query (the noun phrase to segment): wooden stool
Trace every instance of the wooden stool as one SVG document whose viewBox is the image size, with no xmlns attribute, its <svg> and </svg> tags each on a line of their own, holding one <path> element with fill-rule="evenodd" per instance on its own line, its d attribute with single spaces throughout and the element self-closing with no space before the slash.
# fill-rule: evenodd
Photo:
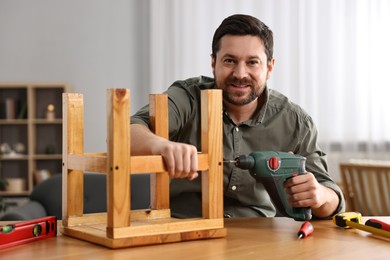
<svg viewBox="0 0 390 260">
<path fill-rule="evenodd" d="M 113 248 L 117 248 L 201 239 L 224 237 L 227 233 L 224 227 L 223 210 L 222 100 L 221 90 L 201 90 L 201 126 L 202 150 L 198 155 L 199 170 L 202 171 L 202 218 L 180 219 L 171 218 L 169 198 L 169 177 L 166 171 L 162 156 L 130 156 L 130 95 L 128 89 L 108 89 L 107 94 L 107 153 L 84 153 L 84 107 L 82 94 L 68 93 L 63 93 L 63 163 L 62 210 L 63 214 L 61 232 L 66 235 Z M 107 174 L 107 212 L 101 213 L 83 214 L 83 176 L 84 172 Z M 149 209 L 141 210 L 130 210 L 130 174 L 140 174 L 151 173 L 151 205 Z M 163 94 L 150 95 L 150 117 L 153 131 L 158 135 L 168 139 L 168 96 Z"/>
</svg>

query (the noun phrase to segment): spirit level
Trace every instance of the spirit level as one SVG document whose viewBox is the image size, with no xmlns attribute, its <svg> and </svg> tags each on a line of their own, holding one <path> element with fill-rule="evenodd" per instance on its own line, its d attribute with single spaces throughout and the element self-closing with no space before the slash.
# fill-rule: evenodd
<svg viewBox="0 0 390 260">
<path fill-rule="evenodd" d="M 57 232 L 57 220 L 55 216 L 50 216 L 46 217 L 17 223 L 0 226 L 0 249 L 2 249 L 22 244 L 39 240 L 47 238 L 56 236 Z"/>
</svg>

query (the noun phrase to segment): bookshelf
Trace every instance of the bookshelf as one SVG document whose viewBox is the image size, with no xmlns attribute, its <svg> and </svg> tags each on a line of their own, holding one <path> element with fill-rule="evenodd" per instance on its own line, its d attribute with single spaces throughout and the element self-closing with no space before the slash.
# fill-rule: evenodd
<svg viewBox="0 0 390 260">
<path fill-rule="evenodd" d="M 68 92 L 69 87 L 67 84 L 55 83 L 14 83 L 10 84 L 4 83 L 0 83 L 0 178 L 8 180 L 7 190 L 3 187 L 0 191 L 0 196 L 25 196 L 29 195 L 36 184 L 36 176 L 38 172 L 42 174 L 56 174 L 61 173 L 62 165 L 62 93 Z"/>
</svg>

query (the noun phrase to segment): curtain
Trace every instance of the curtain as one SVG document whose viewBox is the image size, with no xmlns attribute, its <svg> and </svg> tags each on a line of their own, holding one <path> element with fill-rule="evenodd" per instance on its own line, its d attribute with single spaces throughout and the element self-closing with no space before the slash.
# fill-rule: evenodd
<svg viewBox="0 0 390 260">
<path fill-rule="evenodd" d="M 320 140 L 325 149 L 337 151 L 388 151 L 390 147 L 390 116 L 387 116 L 386 105 L 390 96 L 390 89 L 387 70 L 387 64 L 390 58 L 390 0 L 330 0 L 326 1 L 316 0 L 255 0 L 251 1 L 217 0 L 172 1 L 150 0 L 150 79 L 153 92 L 161 92 L 175 80 L 200 75 L 211 75 L 211 67 L 210 58 L 212 37 L 215 30 L 224 18 L 235 13 L 244 13 L 254 15 L 264 22 L 273 30 L 275 42 L 274 54 L 276 61 L 274 72 L 269 83 L 269 87 L 280 91 L 309 112 L 319 128 Z"/>
</svg>

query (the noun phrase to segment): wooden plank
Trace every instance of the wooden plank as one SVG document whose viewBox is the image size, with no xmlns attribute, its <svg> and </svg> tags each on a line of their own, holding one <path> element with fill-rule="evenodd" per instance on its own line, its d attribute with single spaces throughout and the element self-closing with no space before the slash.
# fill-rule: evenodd
<svg viewBox="0 0 390 260">
<path fill-rule="evenodd" d="M 85 172 L 102 173 L 107 174 L 107 154 L 99 154 L 87 153 L 83 155 L 77 155 L 69 154 L 67 158 L 68 169 L 80 170 Z M 132 161 L 131 162 L 130 170 L 131 174 L 156 173 L 162 173 L 166 171 L 166 168 L 162 156 L 156 155 L 149 155 L 147 156 L 132 156 L 127 159 Z M 200 171 L 207 170 L 209 167 L 208 159 L 209 159 L 207 154 L 198 154 L 198 168 Z"/>
<path fill-rule="evenodd" d="M 349 175 L 348 172 L 348 167 L 343 164 L 340 164 L 340 173 L 342 182 L 343 192 L 344 190 L 344 195 L 346 202 L 346 210 L 349 211 L 353 211 L 353 205 L 351 195 L 352 195 L 351 186 L 348 180 Z"/>
<path fill-rule="evenodd" d="M 101 213 L 91 213 L 85 214 L 81 216 L 70 216 L 68 219 L 68 226 L 90 225 L 93 224 L 107 224 L 107 215 L 106 211 Z M 170 209 L 153 210 L 147 209 L 141 209 L 137 210 L 131 210 L 131 223 L 138 221 L 142 221 L 156 219 L 167 219 L 171 217 L 170 213 Z"/>
<path fill-rule="evenodd" d="M 130 94 L 128 89 L 109 89 L 107 92 L 107 162 L 107 170 L 108 174 L 107 179 L 107 235 L 112 238 L 112 228 L 130 226 L 130 177 L 129 173 L 130 167 L 130 162 L 129 158 L 130 152 L 130 101 L 129 103 Z"/>
<path fill-rule="evenodd" d="M 133 247 L 147 245 L 158 244 L 162 244 L 185 241 L 194 240 L 204 239 L 217 238 L 225 237 L 228 231 L 224 228 L 201 230 L 184 232 L 174 231 L 168 234 L 147 235 L 141 236 L 129 236 L 124 238 L 114 239 L 108 238 L 105 236 L 105 232 L 98 228 L 93 226 L 80 226 L 78 227 L 73 227 L 69 228 L 65 227 L 60 227 L 61 232 L 67 235 L 111 248 L 117 249 L 118 248 Z"/>
<path fill-rule="evenodd" d="M 68 157 L 67 163 L 68 165 L 68 169 L 72 169 L 79 170 L 86 172 L 101 173 L 107 173 L 107 155 L 102 156 L 96 155 L 90 155 L 86 154 L 82 155 L 75 155 L 70 154 Z"/>
<path fill-rule="evenodd" d="M 166 168 L 164 163 L 164 159 L 159 155 L 150 155 L 148 156 L 131 156 L 131 172 L 132 174 L 141 173 L 162 173 L 166 171 Z"/>
<path fill-rule="evenodd" d="M 117 239 L 121 238 L 132 237 L 144 236 L 149 235 L 166 235 L 171 233 L 195 231 L 211 229 L 223 228 L 223 219 L 163 219 L 159 220 L 155 220 L 146 222 L 145 225 L 134 225 L 127 227 L 115 228 L 113 231 L 113 238 Z"/>
<path fill-rule="evenodd" d="M 166 94 L 152 94 L 150 95 L 149 96 L 149 115 L 150 119 L 151 129 L 155 134 L 162 137 L 166 139 L 169 139 L 169 135 L 168 114 L 168 95 Z"/>
<path fill-rule="evenodd" d="M 92 213 L 84 214 L 81 216 L 69 216 L 67 221 L 68 225 L 67 224 L 68 227 L 84 225 L 101 224 L 102 224 L 106 225 L 107 221 L 107 213 L 105 212 L 103 213 Z"/>
<path fill-rule="evenodd" d="M 68 216 L 75 215 L 83 215 L 84 200 L 83 197 L 84 191 L 83 176 L 83 172 L 79 170 L 68 170 L 68 161 L 67 156 L 70 154 L 83 154 L 84 150 L 84 112 L 83 95 L 74 93 L 64 93 L 63 96 L 63 150 L 62 187 L 62 207 L 63 223 L 66 227 Z"/>
<path fill-rule="evenodd" d="M 376 202 L 377 206 L 378 213 L 375 215 L 383 215 L 385 209 L 382 207 L 385 207 L 385 205 L 381 205 L 386 203 L 381 203 L 382 201 L 386 201 L 385 196 L 389 196 L 389 194 L 385 192 L 383 180 L 385 177 L 386 172 L 385 171 L 384 169 L 379 170 L 381 171 L 375 172 L 374 170 L 373 174 L 374 173 L 373 177 L 376 184 L 378 188 L 377 190 L 378 194 L 378 198 Z"/>
<path fill-rule="evenodd" d="M 357 172 L 358 186 L 358 193 L 355 195 L 357 196 L 359 195 L 362 199 L 361 198 L 361 203 L 359 203 L 359 212 L 363 213 L 361 214 L 363 215 L 367 215 L 369 211 L 368 205 L 368 193 L 366 188 L 365 188 L 363 176 L 366 172 L 366 169 L 359 167 L 360 168 L 355 168 Z"/>
<path fill-rule="evenodd" d="M 354 168 L 352 167 L 350 167 L 349 170 L 349 178 L 351 182 L 352 198 L 353 211 L 357 211 L 360 209 L 358 203 L 358 191 L 356 182 L 355 177 L 357 175 Z"/>
<path fill-rule="evenodd" d="M 390 216 L 390 200 L 389 196 L 386 196 L 387 199 L 383 200 L 384 215 Z M 386 188 L 387 194 L 390 194 L 390 169 L 386 169 L 385 179 L 384 184 Z"/>
<path fill-rule="evenodd" d="M 222 94 L 221 90 L 205 90 L 201 92 L 201 115 L 202 113 L 201 123 L 202 153 L 208 154 L 209 162 L 209 170 L 202 173 L 202 213 L 204 218 L 223 218 L 223 162 L 222 123 Z"/>
<path fill-rule="evenodd" d="M 171 213 L 170 209 L 160 209 L 156 210 L 152 209 L 147 209 L 145 210 L 142 209 L 138 210 L 132 210 L 131 216 L 131 220 L 133 224 L 136 221 L 146 220 L 159 219 L 167 219 L 171 217 Z"/>
<path fill-rule="evenodd" d="M 151 130 L 157 135 L 166 139 L 169 139 L 168 111 L 168 95 L 164 94 L 154 95 L 153 94 L 149 96 L 149 113 L 151 126 Z M 151 209 L 166 209 L 170 207 L 170 200 L 169 196 L 170 192 L 169 185 L 170 182 L 168 172 L 164 171 L 160 174 L 152 173 L 150 176 L 151 205 Z M 160 161 L 159 164 L 164 162 Z M 146 164 L 151 164 L 150 162 Z"/>
<path fill-rule="evenodd" d="M 375 178 L 377 174 L 376 172 L 368 167 L 366 168 L 365 169 L 364 176 L 366 177 L 366 181 L 364 184 L 365 190 L 363 191 L 365 194 L 367 198 L 367 202 L 370 203 L 364 205 L 367 211 L 371 215 L 379 215 L 379 210 L 378 206 L 379 198 L 377 200 L 377 183 L 375 182 Z"/>
</svg>

